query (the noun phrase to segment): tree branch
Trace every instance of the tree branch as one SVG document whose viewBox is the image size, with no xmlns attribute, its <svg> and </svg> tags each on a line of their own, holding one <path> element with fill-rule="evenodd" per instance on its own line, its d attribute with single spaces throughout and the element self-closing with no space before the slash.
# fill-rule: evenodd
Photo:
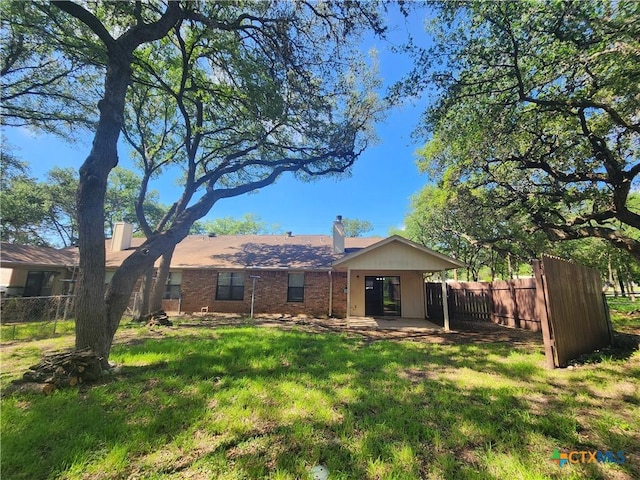
<svg viewBox="0 0 640 480">
<path fill-rule="evenodd" d="M 65 0 L 53 0 L 51 3 L 59 9 L 79 20 L 84 24 L 91 29 L 94 34 L 101 40 L 108 49 L 114 48 L 116 40 L 112 37 L 103 24 L 96 16 L 81 6 L 73 2 Z"/>
</svg>

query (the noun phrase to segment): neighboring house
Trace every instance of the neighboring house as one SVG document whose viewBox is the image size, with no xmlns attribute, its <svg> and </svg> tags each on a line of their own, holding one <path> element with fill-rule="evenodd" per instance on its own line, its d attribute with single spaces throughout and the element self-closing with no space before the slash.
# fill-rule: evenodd
<svg viewBox="0 0 640 480">
<path fill-rule="evenodd" d="M 384 238 L 345 238 L 343 225 L 339 216 L 334 223 L 333 235 L 247 235 L 225 236 L 190 235 L 177 245 L 173 257 L 163 306 L 165 310 L 189 313 L 202 312 L 250 313 L 253 299 L 255 313 L 267 313 L 318 316 L 383 316 L 409 318 L 427 318 L 424 273 L 463 267 L 462 263 L 398 236 Z M 132 238 L 130 225 L 120 223 L 115 226 L 113 239 L 107 242 L 107 282 L 126 258 L 144 239 Z"/>
<path fill-rule="evenodd" d="M 46 247 L 15 245 L 2 242 L 0 253 L 0 290 L 4 296 L 21 296 L 28 297 L 66 294 L 71 291 L 76 274 L 77 256 L 77 249 L 57 249 Z"/>
</svg>

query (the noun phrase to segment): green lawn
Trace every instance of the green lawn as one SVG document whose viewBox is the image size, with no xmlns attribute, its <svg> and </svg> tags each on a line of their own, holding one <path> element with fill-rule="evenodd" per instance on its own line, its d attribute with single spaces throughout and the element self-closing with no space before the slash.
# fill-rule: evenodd
<svg viewBox="0 0 640 480">
<path fill-rule="evenodd" d="M 93 386 L 59 391 L 48 397 L 19 393 L 1 399 L 1 478 L 14 479 L 243 479 L 250 478 L 305 479 L 313 465 L 322 464 L 331 472 L 330 479 L 548 479 L 640 479 L 640 351 L 619 355 L 602 354 L 597 361 L 571 369 L 545 370 L 543 348 L 502 343 L 463 344 L 369 339 L 332 333 L 318 333 L 245 325 L 219 328 L 185 327 L 150 330 L 140 327 L 123 329 L 123 342 L 115 347 L 111 359 L 122 366 L 120 372 Z M 37 360 L 42 352 L 72 343 L 71 335 L 59 335 L 54 339 L 2 344 L 3 383 Z M 550 459 L 555 451 L 625 451 L 625 464 L 579 463 L 560 467 Z M 614 313 L 614 324 L 621 321 L 627 330 L 638 326 L 638 316 Z"/>
<path fill-rule="evenodd" d="M 62 321 L 33 322 L 25 323 L 16 323 L 4 324 L 0 326 L 0 337 L 1 341 L 25 340 L 30 340 L 48 338 L 58 335 L 71 334 L 74 330 L 74 321 L 70 320 Z"/>
</svg>

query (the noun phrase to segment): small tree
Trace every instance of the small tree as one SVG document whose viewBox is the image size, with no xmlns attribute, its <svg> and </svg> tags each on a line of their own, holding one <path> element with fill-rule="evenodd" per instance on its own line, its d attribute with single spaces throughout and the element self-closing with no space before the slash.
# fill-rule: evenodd
<svg viewBox="0 0 640 480">
<path fill-rule="evenodd" d="M 359 237 L 373 230 L 373 224 L 367 220 L 355 219 L 344 218 L 343 220 L 345 236 L 350 237 Z"/>
</svg>

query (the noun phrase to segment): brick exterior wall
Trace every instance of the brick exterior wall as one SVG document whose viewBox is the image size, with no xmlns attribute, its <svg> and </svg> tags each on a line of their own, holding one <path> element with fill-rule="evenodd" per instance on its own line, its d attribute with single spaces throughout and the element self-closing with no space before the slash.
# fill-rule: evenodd
<svg viewBox="0 0 640 480">
<path fill-rule="evenodd" d="M 332 272 L 333 282 L 333 298 L 332 311 L 334 317 L 345 318 L 347 311 L 347 295 L 346 291 L 347 287 L 347 272 Z"/>
<path fill-rule="evenodd" d="M 215 300 L 218 274 L 218 270 L 208 269 L 200 270 L 183 270 L 182 283 L 182 311 L 186 313 L 200 312 L 203 307 L 207 307 L 209 312 L 249 314 L 251 309 L 252 275 L 257 275 L 254 308 L 254 313 L 301 315 L 327 317 L 329 308 L 329 272 L 305 272 L 304 302 L 287 302 L 288 271 L 245 271 L 244 297 L 242 301 L 222 300 Z M 333 272 L 334 292 L 333 308 L 335 316 L 344 316 L 346 312 L 346 273 Z"/>
</svg>

